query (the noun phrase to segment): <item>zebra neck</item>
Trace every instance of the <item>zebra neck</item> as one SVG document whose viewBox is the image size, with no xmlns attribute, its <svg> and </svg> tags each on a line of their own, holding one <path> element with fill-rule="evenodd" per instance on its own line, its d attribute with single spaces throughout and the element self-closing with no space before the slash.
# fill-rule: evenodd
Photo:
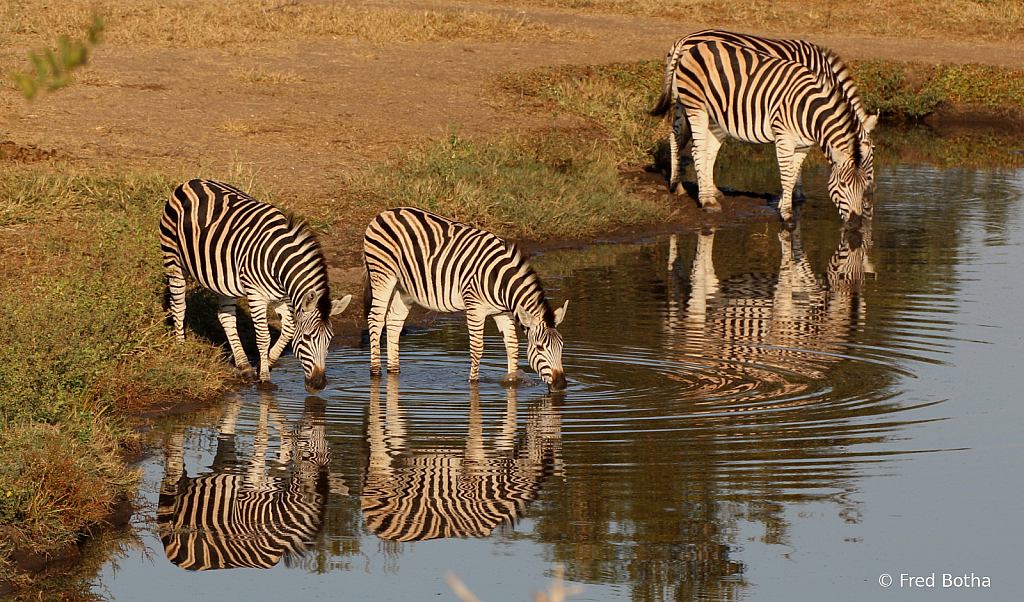
<svg viewBox="0 0 1024 602">
<path fill-rule="evenodd" d="M 808 129 L 812 132 L 815 141 L 830 160 L 832 151 L 838 151 L 848 156 L 852 159 L 855 153 L 857 121 L 852 111 L 843 98 L 833 93 L 831 100 L 835 110 L 829 111 L 821 111 L 816 115 L 811 112 L 806 113 L 813 122 Z"/>
<path fill-rule="evenodd" d="M 293 307 L 297 308 L 306 294 L 314 290 L 322 293 L 328 291 L 328 281 L 326 265 L 317 240 L 306 231 L 291 232 L 276 241 L 272 241 L 268 248 L 275 249 L 275 256 L 268 267 L 277 285 L 282 289 L 279 293 L 283 293 L 291 302 Z"/>
<path fill-rule="evenodd" d="M 521 310 L 535 318 L 538 322 L 542 322 L 550 326 L 553 319 L 551 310 L 539 283 L 534 275 L 533 281 L 529 283 L 534 285 L 528 289 L 523 291 L 508 305 L 508 309 L 514 314 Z"/>
</svg>

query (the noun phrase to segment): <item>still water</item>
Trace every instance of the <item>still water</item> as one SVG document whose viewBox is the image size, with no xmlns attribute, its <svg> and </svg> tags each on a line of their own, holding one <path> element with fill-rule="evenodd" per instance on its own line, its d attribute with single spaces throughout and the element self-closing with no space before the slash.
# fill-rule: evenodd
<svg viewBox="0 0 1024 602">
<path fill-rule="evenodd" d="M 567 582 L 585 587 L 569 600 L 1016 600 L 1024 590 L 1024 470 L 1021 466 L 1024 407 L 1017 385 L 1023 373 L 1024 170 L 940 170 L 920 164 L 879 169 L 874 220 L 862 232 L 844 233 L 828 200 L 808 202 L 796 231 L 761 223 L 641 241 L 547 252 L 534 261 L 555 301 L 572 300 L 563 326 L 568 393 L 552 397 L 540 383 L 508 391 L 499 385 L 505 362 L 500 338 L 490 324 L 480 386 L 468 385 L 468 342 L 463 320 L 441 318 L 403 336 L 403 374 L 372 382 L 366 349 L 337 349 L 328 356 L 331 386 L 315 398 L 304 395 L 300 366 L 288 357 L 274 373 L 275 393 L 242 390 L 211 411 L 166 423 L 150 434 L 159 453 L 144 464 L 146 505 L 134 519 L 144 550 L 125 551 L 102 570 L 93 590 L 114 600 L 456 600 L 443 575 L 453 571 L 483 602 L 532 600 L 561 563 Z M 806 173 L 809 190 L 825 190 L 821 168 Z"/>
</svg>

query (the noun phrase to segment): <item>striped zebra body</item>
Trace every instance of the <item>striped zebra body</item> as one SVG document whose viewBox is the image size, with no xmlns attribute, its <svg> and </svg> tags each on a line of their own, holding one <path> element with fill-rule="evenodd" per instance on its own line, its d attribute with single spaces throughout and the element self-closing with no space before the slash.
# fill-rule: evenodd
<svg viewBox="0 0 1024 602">
<path fill-rule="evenodd" d="M 422 209 L 403 207 L 383 212 L 371 221 L 364 236 L 364 253 L 368 280 L 364 288 L 364 305 L 369 326 L 372 375 L 381 375 L 380 340 L 386 325 L 388 372 L 399 372 L 399 335 L 413 303 L 438 312 L 466 311 L 470 338 L 471 363 L 470 381 L 477 381 L 483 349 L 484 320 L 491 315 L 503 335 L 508 359 L 508 380 L 518 373 L 518 342 L 514 320 L 521 323 L 527 335 L 529 363 L 552 390 L 563 390 L 566 385 L 561 363 L 562 338 L 556 327 L 564 317 L 567 305 L 552 312 L 546 299 L 539 278 L 517 247 L 490 233 Z"/>
<path fill-rule="evenodd" d="M 313 406 L 297 429 L 285 433 L 276 412 L 270 409 L 270 399 L 261 400 L 260 418 L 254 438 L 252 458 L 241 462 L 235 455 L 234 420 L 241 402 L 231 403 L 221 425 L 212 472 L 190 477 L 184 471 L 183 432 L 172 433 L 167 449 L 167 469 L 161 487 L 157 516 L 166 557 L 180 568 L 194 571 L 237 568 L 270 568 L 281 562 L 302 555 L 321 530 L 328 489 L 329 450 L 324 438 L 322 402 Z M 280 462 L 271 461 L 272 468 L 268 470 L 268 422 L 276 422 L 281 435 Z M 281 476 L 282 464 L 291 460 L 291 477 Z"/>
<path fill-rule="evenodd" d="M 331 302 L 326 266 L 318 241 L 312 233 L 271 205 L 260 202 L 232 186 L 205 180 L 191 180 L 175 189 L 165 207 L 160 225 L 160 240 L 170 292 L 170 308 L 177 340 L 184 341 L 185 274 L 219 295 L 219 319 L 226 332 L 237 367 L 248 378 L 255 376 L 238 336 L 236 324 L 236 298 L 246 297 L 255 327 L 259 357 L 259 380 L 268 383 L 270 369 L 290 341 L 304 369 L 306 389 L 315 394 L 326 386 L 324 363 L 327 347 L 333 335 L 330 318 L 344 310 L 352 296 Z M 269 304 L 283 302 L 276 310 L 281 319 L 281 335 L 271 349 L 267 317 Z"/>
<path fill-rule="evenodd" d="M 792 197 L 802 163 L 813 144 L 819 145 L 830 162 L 829 194 L 844 219 L 858 223 L 863 212 L 863 196 L 869 186 L 859 136 L 861 128 L 850 105 L 837 88 L 822 84 L 812 72 L 801 64 L 767 55 L 750 48 L 717 41 L 696 43 L 679 56 L 673 76 L 672 93 L 687 115 L 693 142 L 693 154 L 698 181 L 698 203 L 708 211 L 720 211 L 720 191 L 714 186 L 713 169 L 720 146 L 727 136 L 754 143 L 775 143 L 783 190 L 779 205 L 784 220 L 793 220 Z"/>
<path fill-rule="evenodd" d="M 670 176 L 670 188 L 675 191 L 681 175 L 680 156 L 685 140 L 689 138 L 689 127 L 681 104 L 674 102 L 672 84 L 674 73 L 680 56 L 697 43 L 712 41 L 720 41 L 739 46 L 746 46 L 764 54 L 799 63 L 808 68 L 823 85 L 838 88 L 853 110 L 861 127 L 858 132 L 858 139 L 861 146 L 862 167 L 868 179 L 870 189 L 874 188 L 873 157 L 873 143 L 869 135 L 877 124 L 877 115 L 869 115 L 864 108 L 858 89 L 847 67 L 840 57 L 830 50 L 802 40 L 790 39 L 772 39 L 721 30 L 709 29 L 696 32 L 678 39 L 666 54 L 666 69 L 661 97 L 651 113 L 658 116 L 666 114 L 670 106 L 674 107 L 673 116 L 673 134 L 670 138 L 671 161 Z M 804 198 L 799 171 L 794 194 L 797 198 Z"/>
</svg>

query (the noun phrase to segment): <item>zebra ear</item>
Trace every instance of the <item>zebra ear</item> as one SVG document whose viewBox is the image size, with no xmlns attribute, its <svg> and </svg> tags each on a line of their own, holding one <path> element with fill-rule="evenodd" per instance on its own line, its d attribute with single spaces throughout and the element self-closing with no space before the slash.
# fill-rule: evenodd
<svg viewBox="0 0 1024 602">
<path fill-rule="evenodd" d="M 520 307 L 516 309 L 516 316 L 524 328 L 525 329 L 530 329 L 536 326 L 538 320 L 531 314 Z"/>
<path fill-rule="evenodd" d="M 833 165 L 841 165 L 852 161 L 853 159 L 850 155 L 832 146 L 827 153 L 829 161 Z"/>
<path fill-rule="evenodd" d="M 877 125 L 878 118 L 878 114 L 874 114 L 868 116 L 864 121 L 862 125 L 863 128 L 866 133 L 871 133 Z"/>
<path fill-rule="evenodd" d="M 556 328 L 563 320 L 565 316 L 567 309 L 568 303 L 567 299 L 562 307 L 554 311 L 554 324 Z"/>
<path fill-rule="evenodd" d="M 348 306 L 352 299 L 352 295 L 350 294 L 339 300 L 340 299 L 332 300 L 330 316 L 333 317 L 342 313 Z"/>
<path fill-rule="evenodd" d="M 303 312 L 311 312 L 316 308 L 320 293 L 315 290 L 311 290 L 304 295 L 299 305 L 299 310 Z"/>
</svg>

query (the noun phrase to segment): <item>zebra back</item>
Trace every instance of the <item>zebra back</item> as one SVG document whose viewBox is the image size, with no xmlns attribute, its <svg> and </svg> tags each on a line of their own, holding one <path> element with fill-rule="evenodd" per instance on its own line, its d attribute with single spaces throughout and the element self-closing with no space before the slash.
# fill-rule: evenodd
<svg viewBox="0 0 1024 602">
<path fill-rule="evenodd" d="M 160 239 L 165 258 L 165 269 L 170 258 L 179 257 L 182 269 L 205 287 L 227 297 L 242 297 L 255 288 L 269 300 L 288 298 L 296 308 L 310 291 L 317 291 L 316 304 L 322 318 L 327 319 L 331 312 L 327 268 L 320 245 L 315 235 L 301 222 L 292 218 L 274 206 L 257 200 L 233 186 L 219 182 L 195 179 L 180 185 L 172 194 L 165 207 L 160 225 Z"/>
<path fill-rule="evenodd" d="M 662 115 L 671 104 L 671 84 L 676 65 L 680 57 L 694 45 L 702 42 L 721 41 L 751 48 L 759 52 L 799 63 L 811 70 L 822 84 L 838 88 L 857 116 L 859 122 L 864 123 L 868 118 L 856 85 L 846 65 L 838 55 L 831 50 L 803 40 L 795 39 L 774 39 L 714 29 L 705 29 L 680 38 L 672 45 L 666 56 L 666 67 L 662 95 L 656 108 L 659 112 L 651 114 Z"/>
<path fill-rule="evenodd" d="M 464 310 L 466 297 L 488 304 L 499 312 L 514 312 L 521 308 L 553 328 L 555 319 L 538 276 L 517 245 L 510 243 L 491 233 L 420 208 L 400 207 L 381 213 L 370 222 L 364 238 L 364 247 L 368 280 L 397 276 L 402 289 L 419 304 L 436 311 L 449 312 Z"/>
</svg>

